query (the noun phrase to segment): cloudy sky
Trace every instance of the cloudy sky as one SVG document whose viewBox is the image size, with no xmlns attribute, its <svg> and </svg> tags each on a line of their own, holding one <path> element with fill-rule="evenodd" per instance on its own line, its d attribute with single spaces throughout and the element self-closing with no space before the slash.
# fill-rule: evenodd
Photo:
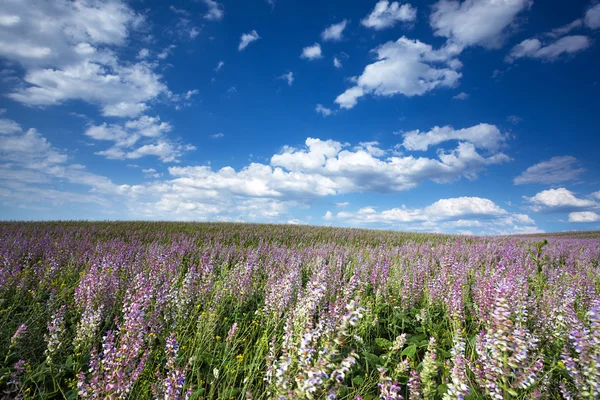
<svg viewBox="0 0 600 400">
<path fill-rule="evenodd" d="M 490 0 L 441 0 L 433 2 L 252 0 L 245 1 L 3 0 L 0 12 L 0 219 L 138 219 L 271 222 L 484 234 L 600 229 L 600 111 L 600 4 L 592 1 Z"/>
</svg>

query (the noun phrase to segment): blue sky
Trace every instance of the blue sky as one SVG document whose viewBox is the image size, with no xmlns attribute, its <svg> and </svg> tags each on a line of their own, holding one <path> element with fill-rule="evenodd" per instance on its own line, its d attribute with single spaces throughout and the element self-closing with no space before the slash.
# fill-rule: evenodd
<svg viewBox="0 0 600 400">
<path fill-rule="evenodd" d="M 599 93 L 600 73 L 600 4 L 589 1 L 482 0 L 417 2 L 359 1 L 179 1 L 5 0 L 0 10 L 0 219 L 138 219 L 269 222 L 484 234 L 600 229 Z"/>
</svg>

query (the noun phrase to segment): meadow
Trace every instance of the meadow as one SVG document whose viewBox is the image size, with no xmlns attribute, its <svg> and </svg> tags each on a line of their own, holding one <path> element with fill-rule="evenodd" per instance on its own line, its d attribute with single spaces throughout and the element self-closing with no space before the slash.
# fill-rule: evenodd
<svg viewBox="0 0 600 400">
<path fill-rule="evenodd" d="M 9 223 L 0 223 L 0 399 L 90 398 L 95 399 L 491 399 L 600 399 L 600 232 L 534 236 L 474 237 L 320 227 L 213 223 L 100 222 Z"/>
</svg>

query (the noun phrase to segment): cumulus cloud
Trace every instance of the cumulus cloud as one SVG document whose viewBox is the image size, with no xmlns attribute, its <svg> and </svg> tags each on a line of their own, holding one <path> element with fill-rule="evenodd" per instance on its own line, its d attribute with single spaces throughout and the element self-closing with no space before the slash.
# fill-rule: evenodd
<svg viewBox="0 0 600 400">
<path fill-rule="evenodd" d="M 79 100 L 97 105 L 104 116 L 134 117 L 146 111 L 158 97 L 170 93 L 160 74 L 155 71 L 159 64 L 145 61 L 150 55 L 149 49 L 141 49 L 137 55 L 138 62 L 123 62 L 115 49 L 125 46 L 132 30 L 137 30 L 144 22 L 144 17 L 133 10 L 125 3 L 119 0 L 100 2 L 83 0 L 76 2 L 61 0 L 51 2 L 19 1 L 10 0 L 4 4 L 3 12 L 16 17 L 19 22 L 0 30 L 0 56 L 23 65 L 25 72 L 22 84 L 11 89 L 7 96 L 14 100 L 30 106 L 44 106 L 59 105 L 71 100 Z"/>
<path fill-rule="evenodd" d="M 138 53 L 137 58 L 140 59 L 145 59 L 149 57 L 150 56 L 150 52 L 149 49 L 145 48 L 142 48 Z"/>
<path fill-rule="evenodd" d="M 408 3 L 400 5 L 400 3 L 396 1 L 391 3 L 386 0 L 380 0 L 375 6 L 371 13 L 361 21 L 362 26 L 369 28 L 380 30 L 392 27 L 398 22 L 412 22 L 416 20 L 416 16 L 417 10 Z"/>
<path fill-rule="evenodd" d="M 524 199 L 531 204 L 532 204 L 531 209 L 536 212 L 545 211 L 551 211 L 562 212 L 577 209 L 595 208 L 599 204 L 592 200 L 577 198 L 573 192 L 564 188 L 559 188 L 557 189 L 551 189 L 542 191 L 531 197 L 524 196 Z"/>
<path fill-rule="evenodd" d="M 596 5 L 592 7 L 588 10 L 587 11 L 584 17 L 584 22 L 587 27 L 591 29 L 599 29 L 600 27 L 600 4 L 596 4 Z"/>
<path fill-rule="evenodd" d="M 600 215 L 594 212 L 588 211 L 584 212 L 573 212 L 569 214 L 569 222 L 596 222 L 600 221 Z"/>
<path fill-rule="evenodd" d="M 51 2 L 40 2 L 32 0 L 8 0 L 3 3 L 2 14 L 14 23 L 4 24 L 0 36 L 0 55 L 28 66 L 61 66 L 79 61 L 98 46 L 116 46 L 124 44 L 129 34 L 129 30 L 138 27 L 143 21 L 143 16 L 137 13 L 126 4 L 118 0 L 106 2 L 56 0 Z"/>
<path fill-rule="evenodd" d="M 325 141 L 309 138 L 304 149 L 286 147 L 281 154 L 274 155 L 271 159 L 271 166 L 282 167 L 292 172 L 317 174 L 326 177 L 336 183 L 335 193 L 355 191 L 391 192 L 407 190 L 415 187 L 424 180 L 431 180 L 438 183 L 452 182 L 462 177 L 475 180 L 479 172 L 489 165 L 507 162 L 511 159 L 502 153 L 498 153 L 486 158 L 479 154 L 471 143 L 459 143 L 457 148 L 448 152 L 442 150 L 438 151 L 438 159 L 408 156 L 403 157 L 397 156 L 383 157 L 385 153 L 371 143 L 364 143 L 349 150 L 344 149 L 344 144 L 332 140 Z"/>
<path fill-rule="evenodd" d="M 503 209 L 489 199 L 477 197 L 461 197 L 455 198 L 441 199 L 425 208 L 411 208 L 404 206 L 378 211 L 373 207 L 363 207 L 356 211 L 340 211 L 335 215 L 328 211 L 324 219 L 357 224 L 374 224 L 382 226 L 395 226 L 403 229 L 429 231 L 452 231 L 463 227 L 478 228 L 480 232 L 501 234 L 505 233 L 540 232 L 533 221 L 527 214 L 513 214 Z"/>
<path fill-rule="evenodd" d="M 172 125 L 167 122 L 161 122 L 159 116 L 153 117 L 145 115 L 135 120 L 129 120 L 124 125 L 103 123 L 99 125 L 89 125 L 84 134 L 94 140 L 114 142 L 110 148 L 96 152 L 97 155 L 101 155 L 109 159 L 135 159 L 147 156 L 155 156 L 164 162 L 175 162 L 185 152 L 195 150 L 195 146 L 174 143 L 165 136 L 172 130 Z M 137 148 L 132 148 L 141 141 Z"/>
<path fill-rule="evenodd" d="M 219 61 L 215 69 L 216 72 L 220 71 L 222 69 L 224 65 L 224 61 Z"/>
<path fill-rule="evenodd" d="M 409 97 L 422 95 L 437 88 L 455 86 L 462 75 L 456 71 L 463 65 L 454 57 L 461 51 L 455 45 L 449 44 L 439 49 L 435 50 L 429 45 L 418 40 L 412 40 L 403 36 L 395 42 L 391 41 L 384 44 L 373 50 L 376 55 L 377 61 L 366 66 L 362 74 L 355 79 L 356 86 L 350 88 L 336 98 L 335 102 L 342 108 L 350 109 L 356 105 L 357 99 L 367 94 L 372 94 L 378 96 L 390 96 L 398 94 L 402 94 Z"/>
<path fill-rule="evenodd" d="M 483 123 L 471 127 L 455 130 L 451 126 L 435 127 L 427 132 L 422 132 L 418 130 L 410 131 L 402 134 L 404 139 L 402 145 L 408 150 L 414 150 L 425 151 L 431 146 L 452 140 L 466 141 L 472 144 L 477 148 L 496 151 L 506 140 L 506 135 L 503 135 L 497 127 L 493 125 Z"/>
<path fill-rule="evenodd" d="M 469 98 L 469 94 L 465 93 L 466 92 L 462 92 L 458 94 L 452 97 L 454 98 L 451 99 L 458 100 L 465 100 Z"/>
<path fill-rule="evenodd" d="M 304 58 L 309 60 L 313 60 L 317 59 L 322 58 L 322 54 L 321 47 L 319 43 L 315 43 L 314 45 L 303 48 L 302 55 L 301 53 L 301 58 Z"/>
<path fill-rule="evenodd" d="M 411 189 L 427 179 L 441 184 L 465 177 L 472 180 L 486 166 L 507 161 L 507 157 L 500 153 L 487 158 L 479 155 L 470 143 L 462 143 L 453 151 L 438 151 L 438 159 L 389 156 L 390 152 L 380 148 L 378 142 L 362 142 L 355 146 L 333 140 L 307 139 L 305 145 L 297 148 L 287 146 L 272 156 L 269 163 L 251 163 L 237 170 L 229 166 L 217 169 L 207 166 L 171 166 L 163 176 L 149 168 L 142 172 L 152 181 L 134 185 L 114 183 L 108 178 L 88 172 L 80 165 L 68 163 L 68 157 L 54 147 L 35 130 L 0 135 L 0 157 L 10 164 L 0 165 L 0 190 L 10 191 L 7 182 L 19 182 L 19 192 L 8 196 L 14 202 L 41 187 L 32 185 L 56 184 L 65 181 L 86 189 L 98 201 L 103 203 L 102 212 L 110 211 L 111 205 L 128 218 L 138 218 L 284 221 L 292 218 L 287 210 L 307 207 L 315 198 L 359 192 L 393 192 Z M 113 142 L 113 146 L 98 153 L 110 158 L 133 160 L 146 156 L 154 156 L 166 162 L 175 161 L 185 152 L 191 150 L 190 146 L 169 141 L 158 117 L 131 119 L 131 123 L 90 125 L 85 133 L 94 140 Z M 462 215 L 461 206 L 450 207 L 442 201 L 427 209 L 440 215 L 452 216 L 451 209 Z M 47 193 L 57 198 L 68 197 L 69 192 Z M 162 135 L 153 137 L 159 130 Z"/>
<path fill-rule="evenodd" d="M 0 119 L 0 134 L 11 134 L 21 132 L 22 129 L 19 124 L 12 120 L 6 119 Z"/>
<path fill-rule="evenodd" d="M 434 31 L 435 35 L 445 37 L 462 46 L 468 46 L 479 45 L 490 48 L 498 48 L 503 44 L 510 27 L 521 12 L 527 9 L 533 4 L 533 0 L 501 0 L 497 1 L 481 0 L 466 0 L 461 2 L 457 0 L 441 0 L 434 4 L 430 18 L 430 24 Z"/>
<path fill-rule="evenodd" d="M 579 164 L 576 158 L 571 156 L 558 156 L 553 157 L 549 160 L 543 161 L 528 168 L 520 176 L 516 177 L 513 181 L 515 185 L 530 184 L 551 184 L 575 180 L 577 179 L 579 175 L 587 170 L 583 168 L 579 168 Z"/>
<path fill-rule="evenodd" d="M 224 15 L 224 8 L 222 4 L 212 0 L 203 0 L 208 8 L 208 12 L 204 16 L 205 19 L 212 21 L 217 21 L 222 19 Z"/>
<path fill-rule="evenodd" d="M 150 168 L 146 169 L 142 169 L 142 171 L 146 177 L 153 178 L 158 178 L 162 176 L 162 174 L 157 172 L 154 168 Z"/>
<path fill-rule="evenodd" d="M 338 23 L 333 24 L 327 28 L 321 33 L 321 37 L 323 41 L 339 41 L 343 39 L 343 32 L 346 28 L 348 21 L 344 20 Z"/>
<path fill-rule="evenodd" d="M 336 57 L 333 58 L 333 63 L 334 67 L 339 69 L 340 68 L 342 67 L 342 64 L 340 60 Z"/>
<path fill-rule="evenodd" d="M 511 63 L 520 58 L 533 58 L 548 61 L 555 61 L 563 55 L 571 55 L 586 49 L 591 45 L 591 40 L 587 36 L 577 35 L 572 36 L 566 36 L 544 46 L 538 38 L 526 39 L 514 47 L 506 58 L 506 62 Z"/>
<path fill-rule="evenodd" d="M 48 69 L 31 70 L 24 76 L 24 81 L 32 86 L 18 89 L 8 95 L 12 99 L 28 105 L 57 105 L 69 100 L 77 99 L 101 106 L 104 116 L 135 116 L 147 108 L 146 102 L 152 100 L 168 89 L 161 81 L 159 76 L 153 72 L 150 66 L 144 63 L 140 63 L 126 66 L 115 65 L 111 70 L 100 64 L 88 61 L 66 67 L 62 70 Z"/>
<path fill-rule="evenodd" d="M 251 43 L 260 39 L 260 37 L 256 31 L 257 30 L 252 30 L 251 32 L 247 33 L 241 35 L 240 42 L 238 47 L 238 51 L 240 51 L 244 49 Z"/>
</svg>

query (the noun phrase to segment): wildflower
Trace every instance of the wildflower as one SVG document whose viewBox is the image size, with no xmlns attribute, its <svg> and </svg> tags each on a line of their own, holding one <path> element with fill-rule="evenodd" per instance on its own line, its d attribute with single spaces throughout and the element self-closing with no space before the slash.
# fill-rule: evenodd
<svg viewBox="0 0 600 400">
<path fill-rule="evenodd" d="M 45 352 L 46 356 L 46 360 L 47 364 L 52 364 L 52 358 L 60 349 L 62 345 L 63 341 L 63 334 L 65 329 L 64 322 L 64 318 L 66 309 L 66 305 L 62 305 L 51 317 L 51 321 L 47 323 L 48 334 L 44 337 L 47 343 L 47 348 Z"/>
<path fill-rule="evenodd" d="M 226 341 L 227 342 L 231 341 L 235 335 L 237 328 L 238 324 L 236 321 L 231 327 L 229 331 L 227 336 Z"/>
<path fill-rule="evenodd" d="M 380 393 L 380 400 L 404 400 L 403 396 L 400 394 L 401 388 L 398 384 L 398 382 L 393 382 L 391 378 L 387 376 L 387 371 L 383 368 L 378 368 L 380 373 L 380 377 L 378 385 Z"/>
<path fill-rule="evenodd" d="M 10 343 L 10 348 L 14 348 L 20 340 L 24 337 L 27 330 L 27 325 L 25 324 L 21 324 L 17 329 L 11 338 Z"/>
<path fill-rule="evenodd" d="M 466 365 L 466 361 L 464 357 L 465 353 L 465 342 L 459 330 L 455 336 L 454 345 L 452 352 L 452 361 L 453 367 L 451 371 L 451 382 L 448 383 L 448 389 L 442 398 L 445 400 L 462 399 L 470 393 L 469 387 L 467 384 Z"/>
<path fill-rule="evenodd" d="M 423 362 L 423 368 L 420 375 L 421 382 L 423 386 L 423 395 L 425 399 L 430 399 L 434 398 L 437 391 L 436 376 L 437 378 L 437 368 L 436 340 L 432 337 L 429 342 L 427 350 Z"/>
<path fill-rule="evenodd" d="M 392 351 L 399 351 L 403 348 L 406 343 L 407 337 L 406 338 L 406 333 L 402 333 L 404 334 L 399 335 L 394 341 L 390 349 Z"/>
</svg>

